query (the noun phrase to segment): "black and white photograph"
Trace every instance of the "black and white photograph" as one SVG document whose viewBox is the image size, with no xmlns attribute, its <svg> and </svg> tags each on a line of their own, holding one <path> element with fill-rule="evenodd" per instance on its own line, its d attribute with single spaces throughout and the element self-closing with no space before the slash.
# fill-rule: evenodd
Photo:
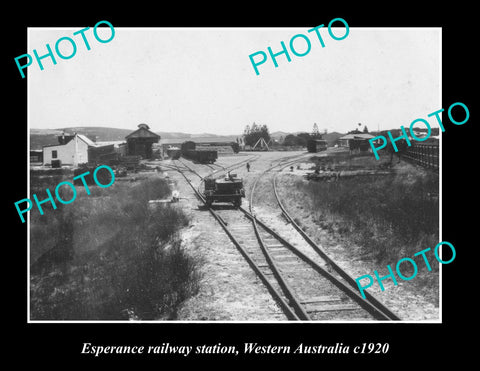
<svg viewBox="0 0 480 371">
<path fill-rule="evenodd" d="M 18 319 L 36 342 L 50 330 L 55 344 L 68 333 L 60 349 L 80 359 L 223 359 L 331 359 L 385 360 L 399 357 L 409 342 L 416 349 L 440 335 L 459 315 L 449 309 L 461 300 L 453 288 L 461 286 L 459 263 L 467 259 L 466 230 L 452 227 L 470 206 L 461 190 L 466 174 L 461 147 L 470 148 L 474 113 L 471 92 L 457 88 L 467 81 L 451 77 L 452 67 L 461 64 L 452 41 L 461 36 L 441 21 L 365 23 L 340 11 L 316 14 L 317 23 L 300 19 L 294 22 L 207 25 L 119 21 L 107 12 L 79 21 L 33 22 L 24 26 L 25 46 L 9 50 L 10 76 L 24 93 L 14 97 L 24 105 L 17 113 L 25 123 L 23 146 L 5 161 L 22 167 L 8 212 L 9 222 L 26 233 L 15 237 L 26 249 L 15 253 Z"/>
<path fill-rule="evenodd" d="M 32 205 L 29 212 L 30 238 L 30 320 L 155 321 L 437 321 L 441 319 L 440 293 L 441 265 L 433 252 L 439 240 L 439 185 L 441 130 L 435 118 L 409 127 L 409 123 L 441 109 L 441 30 L 437 28 L 354 28 L 341 18 L 320 28 L 115 28 L 109 23 L 83 32 L 90 48 L 72 28 L 29 28 L 29 45 L 42 50 L 46 41 L 70 37 L 77 45 L 74 57 L 53 63 L 50 55 L 41 60 L 44 70 L 29 65 L 28 106 L 30 137 L 30 192 L 40 201 L 22 202 L 20 210 Z M 67 57 L 74 52 L 71 41 L 55 43 L 56 53 Z M 401 125 L 406 125 L 407 135 L 402 137 Z M 414 254 L 431 247 L 423 256 Z M 53 197 L 46 201 L 48 187 Z"/>
</svg>

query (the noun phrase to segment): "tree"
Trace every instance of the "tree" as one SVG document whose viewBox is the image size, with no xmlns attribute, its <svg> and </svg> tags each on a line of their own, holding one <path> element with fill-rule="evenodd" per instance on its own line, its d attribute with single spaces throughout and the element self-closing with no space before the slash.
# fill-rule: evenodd
<svg viewBox="0 0 480 371">
<path fill-rule="evenodd" d="M 285 138 L 284 142 L 283 143 L 284 146 L 301 146 L 305 147 L 307 145 L 307 141 L 313 137 L 308 133 L 300 133 L 296 135 L 292 134 L 288 134 Z"/>
<path fill-rule="evenodd" d="M 312 137 L 310 134 L 306 133 L 299 133 L 298 135 L 297 133 L 297 138 L 299 138 L 298 143 L 302 146 L 306 146 L 308 140 L 312 139 Z M 314 138 L 321 138 L 321 135 L 319 134 Z"/>
<path fill-rule="evenodd" d="M 247 125 L 244 131 L 244 137 L 246 146 L 247 145 L 254 146 L 259 139 L 262 138 L 268 143 L 270 139 L 269 131 L 267 126 L 265 125 L 258 125 L 254 123 L 253 123 L 251 127 Z"/>
<path fill-rule="evenodd" d="M 397 148 L 397 151 L 395 151 L 394 146 L 390 144 L 386 146 L 383 150 L 390 154 L 390 164 L 392 163 L 394 154 L 395 155 L 397 155 L 399 163 L 401 160 L 402 155 L 406 152 L 409 146 L 408 145 L 407 141 L 403 138 L 396 141 L 395 144 Z M 399 129 L 392 129 L 390 132 L 394 138 L 398 138 L 402 133 Z M 384 135 L 382 136 L 387 137 L 387 131 L 382 131 L 378 134 L 380 135 Z"/>
<path fill-rule="evenodd" d="M 287 134 L 283 142 L 283 145 L 286 146 L 297 146 L 298 144 L 298 137 L 292 134 Z"/>
<path fill-rule="evenodd" d="M 353 129 L 355 130 L 352 130 L 346 133 L 349 134 L 361 134 L 362 132 L 357 129 Z"/>
<path fill-rule="evenodd" d="M 231 145 L 232 149 L 234 153 L 239 153 L 240 149 L 240 146 L 238 142 L 238 138 L 237 137 L 237 142 L 232 142 Z"/>
<path fill-rule="evenodd" d="M 365 124 L 363 131 L 363 133 L 369 133 L 367 126 Z"/>
</svg>

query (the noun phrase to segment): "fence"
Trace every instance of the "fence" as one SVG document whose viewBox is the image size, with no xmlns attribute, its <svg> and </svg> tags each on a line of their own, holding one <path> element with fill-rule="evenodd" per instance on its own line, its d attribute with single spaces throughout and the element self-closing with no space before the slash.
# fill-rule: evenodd
<svg viewBox="0 0 480 371">
<path fill-rule="evenodd" d="M 424 144 L 412 143 L 411 147 L 407 147 L 406 151 L 402 154 L 402 158 L 406 159 L 415 163 L 422 166 L 435 169 L 439 168 L 439 144 Z"/>
</svg>

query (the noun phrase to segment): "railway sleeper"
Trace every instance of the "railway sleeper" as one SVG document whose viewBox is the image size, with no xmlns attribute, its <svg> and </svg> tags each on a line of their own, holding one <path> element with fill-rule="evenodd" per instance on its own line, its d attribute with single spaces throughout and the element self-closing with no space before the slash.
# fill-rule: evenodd
<svg viewBox="0 0 480 371">
<path fill-rule="evenodd" d="M 284 249 L 286 249 L 284 245 L 279 243 L 280 244 L 267 244 L 266 242 L 266 247 L 269 249 L 277 250 L 277 249 L 279 250 L 283 248 Z"/>
<path fill-rule="evenodd" d="M 262 272 L 265 276 L 270 277 L 268 276 L 273 276 L 273 272 L 268 268 L 269 269 L 265 269 L 266 267 L 262 268 L 261 268 L 262 270 Z"/>
<path fill-rule="evenodd" d="M 250 225 L 238 225 L 234 226 L 231 226 L 230 229 L 233 232 L 238 232 L 240 233 L 249 232 L 252 230 L 252 226 Z"/>
<path fill-rule="evenodd" d="M 336 296 L 330 295 L 323 295 L 325 296 L 312 297 L 308 299 L 301 300 L 300 302 L 303 304 L 312 304 L 316 303 L 333 302 L 343 302 L 347 300 L 348 300 L 348 298 L 335 295 Z"/>
<path fill-rule="evenodd" d="M 299 261 L 294 257 L 283 255 L 285 256 L 272 256 L 273 261 L 277 264 L 277 265 L 282 266 L 285 264 L 290 265 L 293 263 L 294 263 L 300 267 L 305 267 L 305 265 L 304 263 Z"/>
<path fill-rule="evenodd" d="M 282 249 L 278 248 L 274 248 L 270 253 L 272 257 L 280 257 L 287 256 L 296 257 L 291 251 L 285 248 Z M 266 247 L 269 248 L 269 246 Z"/>
<path fill-rule="evenodd" d="M 234 235 L 234 236 L 242 245 L 257 246 L 258 246 L 258 242 L 257 242 L 256 238 L 251 238 L 243 236 L 239 235 L 241 236 Z"/>
<path fill-rule="evenodd" d="M 322 305 L 316 305 L 306 304 L 305 307 L 307 312 L 317 312 L 315 313 L 321 312 L 342 311 L 356 311 L 360 310 L 362 311 L 364 310 L 357 305 L 355 304 L 338 304 L 328 305 L 330 304 Z"/>
<path fill-rule="evenodd" d="M 246 249 L 257 249 L 258 247 L 258 243 L 253 241 L 254 240 L 243 240 L 242 237 L 235 237 L 240 244 Z"/>
</svg>

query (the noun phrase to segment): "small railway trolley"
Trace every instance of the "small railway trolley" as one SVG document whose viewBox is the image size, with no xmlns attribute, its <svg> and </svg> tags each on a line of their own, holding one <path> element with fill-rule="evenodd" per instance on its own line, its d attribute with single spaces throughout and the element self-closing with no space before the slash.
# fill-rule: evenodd
<svg viewBox="0 0 480 371">
<path fill-rule="evenodd" d="M 208 208 L 215 202 L 226 203 L 232 203 L 236 207 L 240 207 L 242 203 L 242 200 L 245 196 L 245 191 L 243 187 L 243 180 L 237 177 L 237 175 L 229 173 L 225 178 L 218 179 L 210 178 L 205 178 L 204 183 L 205 184 L 204 195 Z"/>
</svg>

